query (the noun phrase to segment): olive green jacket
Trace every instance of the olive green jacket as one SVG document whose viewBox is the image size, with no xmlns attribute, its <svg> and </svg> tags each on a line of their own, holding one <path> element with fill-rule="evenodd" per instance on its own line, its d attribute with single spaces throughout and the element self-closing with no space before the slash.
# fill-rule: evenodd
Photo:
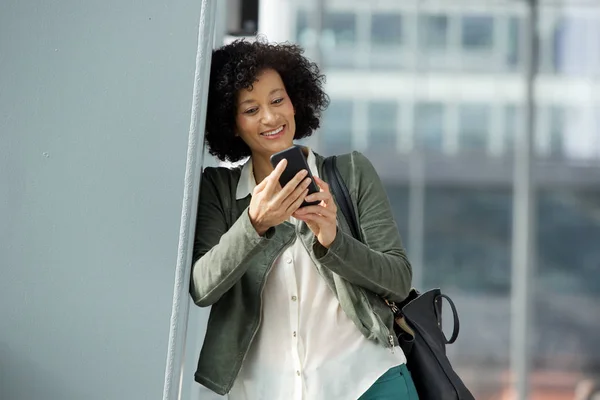
<svg viewBox="0 0 600 400">
<path fill-rule="evenodd" d="M 403 301 L 411 288 L 412 268 L 405 254 L 384 187 L 370 161 L 359 152 L 338 156 L 337 165 L 350 193 L 360 224 L 365 244 L 354 239 L 342 215 L 338 211 L 338 232 L 329 249 L 324 248 L 304 223 L 298 226 L 285 222 L 268 230 L 264 236 L 259 236 L 250 222 L 248 211 L 251 196 L 236 201 L 236 191 L 242 168 L 206 168 L 202 178 L 196 229 L 190 292 L 195 304 L 201 307 L 212 306 L 207 329 L 195 376 L 196 381 L 219 394 L 229 393 L 261 323 L 262 293 L 267 276 L 277 257 L 296 240 L 300 240 L 307 250 L 322 277 L 338 299 L 343 310 L 366 337 L 388 347 L 398 344 L 393 331 L 393 314 L 378 295 L 394 301 Z M 316 155 L 319 176 L 323 176 L 322 171 L 324 158 Z"/>
</svg>

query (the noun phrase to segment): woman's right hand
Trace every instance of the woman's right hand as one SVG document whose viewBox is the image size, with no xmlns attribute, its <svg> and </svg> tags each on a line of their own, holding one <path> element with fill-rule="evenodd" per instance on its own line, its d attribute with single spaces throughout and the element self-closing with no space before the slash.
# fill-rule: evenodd
<svg viewBox="0 0 600 400">
<path fill-rule="evenodd" d="M 299 208 L 307 195 L 310 182 L 310 178 L 303 179 L 308 175 L 306 170 L 301 171 L 280 190 L 279 178 L 285 169 L 287 162 L 284 158 L 276 167 L 273 172 L 266 177 L 262 182 L 257 185 L 253 191 L 249 209 L 249 214 L 250 220 L 259 235 L 263 236 L 269 228 L 276 226 L 289 219 L 292 214 Z"/>
</svg>

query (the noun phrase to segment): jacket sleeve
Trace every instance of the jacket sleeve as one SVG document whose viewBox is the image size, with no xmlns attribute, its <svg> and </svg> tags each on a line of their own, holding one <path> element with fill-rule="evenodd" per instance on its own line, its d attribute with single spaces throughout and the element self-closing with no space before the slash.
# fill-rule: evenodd
<svg viewBox="0 0 600 400">
<path fill-rule="evenodd" d="M 313 248 L 318 260 L 322 265 L 356 285 L 361 286 L 389 300 L 399 302 L 407 297 L 411 288 L 412 274 L 412 267 L 406 256 L 386 192 L 378 175 L 370 161 L 361 153 L 353 152 L 348 163 L 338 162 L 338 167 L 348 186 L 357 215 L 364 243 L 357 240 L 339 228 L 335 239 L 328 250 L 315 240 Z M 338 210 L 338 219 L 344 217 Z"/>
<path fill-rule="evenodd" d="M 245 273 L 249 265 L 247 261 L 263 250 L 269 240 L 269 231 L 265 236 L 260 237 L 250 222 L 248 209 L 244 210 L 235 223 L 228 229 L 226 215 L 230 207 L 222 203 L 228 200 L 229 193 L 219 195 L 217 188 L 217 181 L 225 177 L 214 168 L 206 168 L 202 177 L 199 198 L 194 243 L 192 272 L 190 284 L 190 293 L 196 305 L 203 307 L 212 305 L 238 281 Z"/>
</svg>

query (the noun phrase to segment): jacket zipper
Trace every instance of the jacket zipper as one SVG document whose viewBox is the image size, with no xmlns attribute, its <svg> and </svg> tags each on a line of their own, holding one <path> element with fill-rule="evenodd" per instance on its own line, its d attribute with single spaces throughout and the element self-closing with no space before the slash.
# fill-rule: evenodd
<svg viewBox="0 0 600 400">
<path fill-rule="evenodd" d="M 269 275 L 274 265 L 274 263 L 289 246 L 289 245 L 293 243 L 297 236 L 294 236 L 291 240 L 287 241 L 282 248 L 272 260 L 271 260 L 269 269 L 266 274 L 260 292 L 260 308 L 259 319 L 257 327 L 254 331 L 251 337 L 248 347 L 245 352 L 241 362 L 235 374 L 236 378 L 231 382 L 227 391 L 229 391 L 233 385 L 244 363 L 251 346 L 257 333 L 260 328 L 262 321 L 263 301 L 262 297 L 264 290 L 265 285 Z"/>
<path fill-rule="evenodd" d="M 384 328 L 388 329 L 381 319 L 381 317 L 375 312 L 370 303 L 363 288 L 359 288 L 361 291 L 362 296 L 363 294 L 363 299 L 366 303 L 372 313 L 376 317 L 379 322 L 381 327 L 386 327 Z M 396 353 L 395 352 L 394 337 L 388 330 L 388 334 L 389 333 L 387 337 L 390 349 L 392 354 Z"/>
</svg>

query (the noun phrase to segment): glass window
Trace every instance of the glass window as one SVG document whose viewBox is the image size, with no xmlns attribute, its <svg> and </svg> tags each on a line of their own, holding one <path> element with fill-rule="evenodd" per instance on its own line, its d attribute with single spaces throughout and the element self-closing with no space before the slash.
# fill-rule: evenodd
<svg viewBox="0 0 600 400">
<path fill-rule="evenodd" d="M 308 20 L 307 11 L 299 10 L 296 14 L 296 38 L 299 43 L 305 43 L 303 38 L 309 28 L 308 24 Z"/>
<path fill-rule="evenodd" d="M 600 299 L 600 280 L 598 276 L 600 269 L 600 247 L 597 242 L 600 235 L 600 191 L 590 188 L 581 191 L 564 188 L 557 188 L 548 190 L 541 190 L 537 197 L 538 207 L 537 261 L 535 272 L 536 299 L 535 304 L 535 332 L 539 332 L 534 361 L 540 369 L 560 371 L 575 371 L 593 375 L 599 371 L 600 361 L 600 342 L 598 338 L 600 323 L 598 317 L 598 303 Z M 570 338 L 566 347 L 564 338 Z"/>
<path fill-rule="evenodd" d="M 599 35 L 598 21 L 596 17 L 591 18 L 582 16 L 561 16 L 555 26 L 551 40 L 554 53 L 551 60 L 555 72 L 568 75 L 593 74 L 598 69 L 597 46 L 598 41 L 596 39 Z"/>
<path fill-rule="evenodd" d="M 506 56 L 506 61 L 508 66 L 514 67 L 520 64 L 520 38 L 522 26 L 521 23 L 521 19 L 518 17 L 509 17 L 508 24 L 508 50 Z"/>
<path fill-rule="evenodd" d="M 306 49 L 314 48 L 316 41 L 316 33 L 314 29 L 310 26 L 309 21 L 310 13 L 304 10 L 299 10 L 296 14 L 296 42 Z"/>
<path fill-rule="evenodd" d="M 510 288 L 511 264 L 511 255 L 510 251 L 512 198 L 510 189 L 474 188 L 464 188 L 456 186 L 427 187 L 425 210 L 425 255 L 424 282 L 426 287 L 453 287 L 474 293 L 484 293 L 507 294 Z"/>
<path fill-rule="evenodd" d="M 483 16 L 465 16 L 461 18 L 462 34 L 461 41 L 463 48 L 467 50 L 490 50 L 493 45 L 494 19 L 493 17 Z"/>
<path fill-rule="evenodd" d="M 504 139 L 505 153 L 507 155 L 512 155 L 514 149 L 515 139 L 518 132 L 522 129 L 521 124 L 521 108 L 514 104 L 510 104 L 505 107 L 504 111 L 505 125 Z"/>
<path fill-rule="evenodd" d="M 462 104 L 459 108 L 459 148 L 462 150 L 472 150 L 481 151 L 487 149 L 489 137 L 490 106 L 479 104 Z"/>
<path fill-rule="evenodd" d="M 371 39 L 374 46 L 380 45 L 384 46 L 401 45 L 403 42 L 403 23 L 401 15 L 387 14 L 373 14 L 371 20 Z"/>
<path fill-rule="evenodd" d="M 549 139 L 550 157 L 562 157 L 564 153 L 563 151 L 564 147 L 563 139 L 564 135 L 565 117 L 565 112 L 564 108 L 557 106 L 550 106 L 550 126 Z"/>
<path fill-rule="evenodd" d="M 395 151 L 396 147 L 398 108 L 397 102 L 380 102 L 369 102 L 368 109 L 369 143 L 369 148 L 381 152 L 386 152 Z"/>
<path fill-rule="evenodd" d="M 344 153 L 352 151 L 352 127 L 353 105 L 352 101 L 346 100 L 332 100 L 330 105 L 324 113 L 318 140 L 320 149 L 322 148 L 324 153 Z"/>
<path fill-rule="evenodd" d="M 356 42 L 356 14 L 352 13 L 333 13 L 329 12 L 324 15 L 323 25 L 324 35 L 333 37 L 334 42 L 334 46 L 353 46 Z"/>
<path fill-rule="evenodd" d="M 385 181 L 383 183 L 390 202 L 395 221 L 396 221 L 400 235 L 410 255 L 408 235 L 409 219 L 408 213 L 409 201 L 409 188 L 404 184 L 395 182 Z M 392 163 L 391 167 L 396 167 Z"/>
<path fill-rule="evenodd" d="M 551 61 L 554 72 L 564 72 L 565 63 L 565 59 L 564 55 L 565 51 L 565 43 L 566 34 L 569 31 L 568 26 L 568 20 L 565 19 L 565 17 L 561 17 L 554 26 L 552 37 L 553 53 L 553 57 Z"/>
<path fill-rule="evenodd" d="M 427 49 L 443 49 L 447 47 L 448 27 L 448 17 L 441 15 L 419 15 L 418 20 L 418 39 L 419 47 Z"/>
<path fill-rule="evenodd" d="M 415 141 L 416 147 L 425 150 L 441 151 L 443 146 L 443 141 L 444 119 L 445 109 L 443 103 L 420 103 L 415 106 L 414 120 L 415 132 Z"/>
</svg>

